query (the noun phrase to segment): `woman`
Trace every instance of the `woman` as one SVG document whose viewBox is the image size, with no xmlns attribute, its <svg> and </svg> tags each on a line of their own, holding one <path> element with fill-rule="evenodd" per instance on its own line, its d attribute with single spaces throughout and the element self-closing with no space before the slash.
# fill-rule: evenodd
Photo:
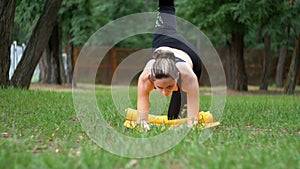
<svg viewBox="0 0 300 169">
<path fill-rule="evenodd" d="M 191 127 L 198 121 L 199 103 L 199 88 L 198 83 L 201 72 L 201 62 L 199 57 L 193 50 L 191 45 L 178 33 L 175 13 L 174 0 L 159 0 L 159 11 L 155 27 L 155 32 L 152 46 L 154 50 L 153 57 L 146 65 L 138 80 L 138 99 L 137 103 L 138 117 L 138 122 L 147 130 L 151 130 L 148 124 L 149 102 L 149 96 L 151 91 L 155 89 L 163 95 L 166 96 L 172 95 L 168 111 L 168 119 L 175 119 L 188 117 L 188 126 Z"/>
</svg>

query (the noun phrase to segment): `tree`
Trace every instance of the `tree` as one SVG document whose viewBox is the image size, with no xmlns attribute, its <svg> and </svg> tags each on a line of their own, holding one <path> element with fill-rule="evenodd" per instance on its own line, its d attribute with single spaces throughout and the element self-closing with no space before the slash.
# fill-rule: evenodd
<svg viewBox="0 0 300 169">
<path fill-rule="evenodd" d="M 51 34 L 49 41 L 44 51 L 39 63 L 40 73 L 40 81 L 41 83 L 45 83 L 52 84 L 50 83 L 58 84 L 62 84 L 66 82 L 65 75 L 64 65 L 62 56 L 61 37 L 61 30 L 60 26 L 56 23 Z"/>
<path fill-rule="evenodd" d="M 210 1 L 202 0 L 184 0 L 186 1 L 181 1 L 179 6 L 183 6 L 186 8 L 179 8 L 178 12 L 185 18 L 198 26 L 202 30 L 205 32 L 208 32 L 208 36 L 213 38 L 212 40 L 216 45 L 215 41 L 226 47 L 230 47 L 230 49 L 227 49 L 226 60 L 233 63 L 226 63 L 227 67 L 226 66 L 227 82 L 228 88 L 240 91 L 248 91 L 247 82 L 247 76 L 245 67 L 244 54 L 244 37 L 247 32 L 247 28 L 245 24 L 248 18 L 245 14 L 244 1 L 238 1 L 232 0 L 222 1 L 214 0 Z M 218 36 L 212 35 L 218 32 Z"/>
<path fill-rule="evenodd" d="M 95 6 L 91 4 L 91 0 L 78 0 L 74 1 L 63 1 L 63 2 L 59 11 L 58 17 L 48 43 L 47 44 L 39 63 L 40 73 L 40 83 L 55 83 L 60 84 L 67 83 L 71 83 L 72 79 L 74 63 L 73 51 L 74 45 L 78 46 L 82 46 L 92 33 L 96 30 L 95 22 L 95 17 L 91 11 Z M 33 0 L 29 2 L 27 1 L 19 1 L 16 13 L 16 25 L 23 29 L 17 29 L 21 32 L 27 32 L 26 36 L 16 37 L 20 42 L 27 43 L 33 28 L 32 25 L 36 25 L 42 9 L 41 1 L 45 2 L 45 0 Z M 65 72 L 62 58 L 63 46 L 66 46 L 65 51 L 67 54 L 67 72 Z"/>
<path fill-rule="evenodd" d="M 288 75 L 287 80 L 284 87 L 284 93 L 287 94 L 293 94 L 295 90 L 295 88 L 297 81 L 298 73 L 300 62 L 300 32 L 294 49 L 294 50 L 291 63 Z"/>
<path fill-rule="evenodd" d="M 246 91 L 248 90 L 247 83 L 247 78 L 245 66 L 244 55 L 244 29 L 244 24 L 237 21 L 234 23 L 235 30 L 232 31 L 231 44 L 232 48 L 231 50 L 232 54 L 227 57 L 231 57 L 232 65 L 231 70 L 233 83 L 232 81 L 232 86 L 229 86 L 229 88 L 240 91 Z"/>
<path fill-rule="evenodd" d="M 284 86 L 284 93 L 287 94 L 292 94 L 294 93 L 296 84 L 297 84 L 300 61 L 300 34 L 299 29 L 300 25 L 299 20 L 300 3 L 299 1 L 295 2 L 296 1 L 291 0 L 292 5 L 292 19 L 291 26 L 293 27 L 293 31 L 297 37 L 293 53 L 291 62 L 290 67 L 285 85 Z"/>
<path fill-rule="evenodd" d="M 262 78 L 261 76 L 260 90 L 267 90 L 268 88 L 268 84 L 270 75 L 271 67 L 271 56 L 272 58 L 271 51 L 271 37 L 269 33 L 265 31 L 263 40 L 264 44 L 264 52 L 263 65 Z"/>
<path fill-rule="evenodd" d="M 60 8 L 55 28 L 51 33 L 50 40 L 43 52 L 43 56 L 40 61 L 39 64 L 41 71 L 40 81 L 43 83 L 71 83 L 72 79 L 74 64 L 74 57 L 73 55 L 75 46 L 79 47 L 83 45 L 94 32 L 110 21 L 119 17 L 136 12 L 145 12 L 144 8 L 150 8 L 154 3 L 145 0 L 145 2 L 135 2 L 127 0 L 126 2 L 118 0 L 110 1 L 98 0 L 100 1 L 92 0 L 75 0 L 73 1 L 63 1 Z M 24 43 L 27 43 L 31 35 L 27 32 L 32 32 L 33 27 L 37 22 L 42 9 L 41 2 L 45 2 L 45 0 L 34 0 L 30 1 L 18 1 L 16 15 L 17 35 L 21 35 L 20 33 L 26 32 L 25 37 L 23 34 L 21 37 L 15 36 Z M 144 38 L 139 40 L 131 40 L 121 44 L 124 47 L 128 42 L 136 44 L 142 47 L 149 41 L 148 39 L 146 43 Z M 62 59 L 61 54 L 64 49 L 67 55 L 67 69 L 65 74 L 62 66 Z M 57 33 L 56 28 L 61 32 Z M 54 40 L 59 40 L 55 42 Z"/>
<path fill-rule="evenodd" d="M 65 74 L 63 65 L 62 60 L 62 35 L 61 26 L 56 22 L 48 43 L 38 64 L 40 72 L 39 83 L 54 83 L 61 84 L 65 82 Z M 17 4 L 16 15 L 15 25 L 18 27 L 17 32 L 26 32 L 25 37 L 18 34 L 17 35 L 15 40 L 26 44 L 27 43 L 32 31 L 38 20 L 42 12 L 43 6 L 46 1 L 44 0 L 34 0 L 30 1 L 21 1 Z"/>
<path fill-rule="evenodd" d="M 239 20 L 244 24 L 248 34 L 247 39 L 247 47 L 261 48 L 261 43 L 262 41 L 264 52 L 263 62 L 262 69 L 262 74 L 260 84 L 260 90 L 267 90 L 268 88 L 269 80 L 271 72 L 272 50 L 272 42 L 273 44 L 272 38 L 277 34 L 279 29 L 280 29 L 285 17 L 284 16 L 285 8 L 285 3 L 279 0 L 263 0 L 253 1 L 241 0 L 236 8 L 235 16 L 238 16 Z M 256 36 L 257 37 L 252 37 L 254 31 Z"/>
<path fill-rule="evenodd" d="M 75 1 L 64 1 L 61 8 L 58 18 L 58 23 L 62 30 L 62 42 L 64 47 L 65 45 L 65 50 L 67 59 L 66 60 L 66 64 L 65 83 L 72 83 L 73 76 L 74 62 L 75 58 L 74 57 L 74 46 L 83 46 L 90 36 L 96 31 L 97 27 L 96 25 L 99 24 L 96 20 L 97 18 L 93 12 L 93 9 L 97 7 L 93 3 L 93 1 L 89 0 L 79 0 Z"/>
<path fill-rule="evenodd" d="M 284 79 L 285 63 L 288 54 L 289 44 L 290 44 L 289 42 L 291 37 L 290 35 L 290 31 L 292 22 L 292 16 L 295 10 L 294 6 L 295 0 L 290 0 L 283 15 L 283 16 L 287 16 L 284 19 L 285 24 L 284 29 L 284 33 L 281 38 L 281 42 L 282 42 L 281 48 L 277 65 L 276 72 L 276 86 L 277 88 L 281 88 L 285 86 L 283 86 Z"/>
<path fill-rule="evenodd" d="M 288 24 L 285 28 L 285 32 L 284 30 L 286 37 L 283 46 L 281 47 L 278 61 L 276 69 L 276 87 L 278 88 L 282 88 L 283 86 L 283 82 L 284 76 L 283 78 L 285 65 L 286 58 L 288 54 L 288 40 L 290 36 L 290 27 Z"/>
<path fill-rule="evenodd" d="M 280 0 L 274 1 L 269 0 L 271 1 L 262 1 L 262 7 L 258 8 L 263 10 L 262 11 L 258 10 L 257 14 L 254 14 L 254 16 L 262 26 L 265 29 L 264 34 L 264 39 L 263 37 L 265 55 L 264 56 L 263 72 L 261 80 L 260 89 L 261 90 L 267 90 L 268 88 L 269 79 L 271 70 L 271 61 L 272 57 L 271 52 L 271 39 L 272 35 L 274 37 L 277 32 L 278 35 L 278 30 L 280 30 L 284 24 L 285 22 L 285 16 L 284 18 L 285 10 L 285 2 L 279 1 Z"/>
<path fill-rule="evenodd" d="M 51 35 L 62 1 L 63 0 L 47 0 L 44 7 L 43 11 L 31 35 L 30 39 L 24 52 L 23 56 L 18 65 L 12 77 L 11 82 L 14 87 L 23 88 L 27 88 L 28 90 L 31 80 L 31 78 L 38 63 L 47 44 Z"/>
<path fill-rule="evenodd" d="M 9 78 L 10 58 L 10 48 L 12 41 L 13 34 L 14 16 L 16 4 L 16 0 L 1 0 L 0 3 L 0 38 L 1 36 L 0 43 L 0 88 L 4 87 L 8 87 L 10 82 L 9 83 Z"/>
</svg>

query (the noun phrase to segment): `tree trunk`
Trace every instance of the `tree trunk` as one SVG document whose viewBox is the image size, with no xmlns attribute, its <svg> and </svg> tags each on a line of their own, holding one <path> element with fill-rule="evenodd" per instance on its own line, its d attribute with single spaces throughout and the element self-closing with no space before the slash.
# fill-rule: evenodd
<svg viewBox="0 0 300 169">
<path fill-rule="evenodd" d="M 61 53 L 61 35 L 60 28 L 57 24 L 54 28 L 50 38 L 49 41 L 48 45 L 44 51 L 43 55 L 40 60 L 39 64 L 40 70 L 40 83 L 58 84 L 62 84 L 65 83 L 65 76 L 64 65 Z"/>
<path fill-rule="evenodd" d="M 276 87 L 278 88 L 282 88 L 283 86 L 283 80 L 284 68 L 285 62 L 287 55 L 288 51 L 286 46 L 285 46 L 281 48 L 279 57 L 276 70 Z"/>
<path fill-rule="evenodd" d="M 295 46 L 289 71 L 288 75 L 284 88 L 284 93 L 287 94 L 293 94 L 295 90 L 296 85 L 298 76 L 298 72 L 300 61 L 300 33 L 298 36 L 298 39 Z"/>
<path fill-rule="evenodd" d="M 282 49 L 281 48 L 279 58 L 276 70 L 276 86 L 277 88 L 281 88 L 283 87 L 283 83 L 284 67 L 286 58 L 288 54 L 288 43 L 290 36 L 290 27 L 288 24 L 285 28 L 285 33 L 287 42 L 286 43 Z M 290 0 L 289 4 L 291 8 L 293 5 L 295 0 Z"/>
<path fill-rule="evenodd" d="M 267 31 L 264 35 L 264 56 L 263 69 L 261 81 L 260 88 L 260 90 L 268 90 L 268 81 L 270 76 L 271 62 L 271 38 L 268 32 Z"/>
<path fill-rule="evenodd" d="M 16 0 L 1 0 L 0 3 L 0 54 L 0 88 L 9 86 L 9 72 L 11 60 L 10 59 L 10 51 L 12 42 L 13 34 L 14 19 L 16 4 Z"/>
<path fill-rule="evenodd" d="M 232 63 L 231 50 L 231 46 L 229 42 L 227 42 L 226 45 L 226 78 L 227 86 L 229 89 L 233 89 L 233 80 L 232 76 L 233 78 L 232 67 Z"/>
<path fill-rule="evenodd" d="M 39 82 L 42 83 L 49 83 L 50 81 L 50 73 L 49 73 L 51 69 L 52 64 L 50 64 L 51 60 L 50 62 L 49 52 L 49 48 L 48 47 L 46 48 L 45 49 L 39 62 L 39 67 L 40 71 Z"/>
<path fill-rule="evenodd" d="M 243 91 L 247 91 L 248 90 L 247 85 L 247 77 L 245 68 L 244 57 L 244 38 L 243 25 L 238 23 L 234 32 L 233 30 L 232 37 L 232 62 L 233 86 L 233 90 Z"/>
<path fill-rule="evenodd" d="M 31 81 L 32 76 L 37 65 L 41 57 L 43 52 L 47 45 L 57 18 L 58 12 L 62 2 L 62 0 L 47 0 L 44 7 L 43 11 L 34 29 L 27 46 L 23 54 L 23 56 L 18 65 L 15 71 L 11 81 L 12 85 L 15 87 L 28 89 Z"/>
<path fill-rule="evenodd" d="M 62 56 L 62 46 L 61 29 L 59 25 L 57 24 L 56 24 L 53 30 L 53 32 L 51 36 L 49 41 L 49 45 L 52 51 L 51 54 L 53 68 L 52 71 L 52 75 L 53 77 L 51 83 L 60 84 L 60 85 L 65 83 L 66 81 L 65 75 L 64 64 Z"/>
<path fill-rule="evenodd" d="M 67 62 L 66 83 L 67 83 L 71 84 L 72 82 L 73 77 L 74 63 L 74 46 L 71 40 L 72 38 L 71 39 L 71 35 L 72 34 L 68 33 L 67 38 L 68 43 L 67 46 Z"/>
</svg>

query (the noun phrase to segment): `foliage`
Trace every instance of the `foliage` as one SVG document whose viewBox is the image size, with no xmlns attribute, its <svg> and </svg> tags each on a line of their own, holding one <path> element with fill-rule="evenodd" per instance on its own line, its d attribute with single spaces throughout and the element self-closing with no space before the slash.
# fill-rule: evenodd
<svg viewBox="0 0 300 169">
<path fill-rule="evenodd" d="M 120 17 L 135 13 L 150 11 L 153 11 L 157 5 L 156 2 L 150 1 L 129 1 L 129 0 L 121 2 L 117 0 L 111 1 L 106 1 L 102 0 L 98 1 L 94 0 L 77 0 L 73 1 L 64 1 L 60 10 L 59 15 L 58 22 L 63 31 L 62 36 L 63 34 L 64 43 L 66 43 L 66 39 L 69 34 L 72 36 L 71 42 L 76 46 L 80 46 L 84 44 L 92 34 L 96 32 L 100 28 L 109 22 L 114 20 Z M 15 34 L 14 36 L 17 41 L 21 43 L 25 43 L 28 41 L 31 31 L 36 23 L 38 19 L 44 4 L 46 0 L 35 0 L 33 1 L 18 1 L 16 10 L 15 25 Z M 137 37 L 137 40 L 133 39 L 127 41 L 122 43 L 121 46 L 130 46 L 133 44 L 137 44 L 137 47 L 142 47 L 147 44 L 149 40 L 143 43 L 140 43 L 143 38 Z M 129 45 L 125 44 L 129 42 Z"/>
<path fill-rule="evenodd" d="M 113 155 L 99 147 L 90 139 L 82 129 L 73 107 L 72 92 L 30 91 L 11 89 L 6 90 L 0 90 L 0 97 L 6 99 L 0 99 L 0 131 L 1 135 L 0 144 L 0 168 L 108 168 L 233 168 L 264 168 L 268 169 L 291 168 L 298 168 L 300 156 L 299 151 L 300 146 L 299 141 L 299 96 L 267 95 L 249 96 L 228 96 L 225 109 L 222 115 L 221 126 L 215 129 L 213 135 L 204 142 L 200 142 L 201 131 L 192 131 L 177 145 L 166 153 L 154 157 L 142 159 L 132 159 Z M 110 124 L 119 131 L 132 137 L 146 137 L 159 134 L 159 130 L 148 133 L 140 133 L 126 129 L 121 125 L 125 117 L 115 115 L 108 107 L 104 114 L 115 119 Z M 97 87 L 97 93 L 99 105 L 114 105 L 109 100 L 104 98 L 110 98 L 110 88 Z M 210 96 L 201 95 L 201 108 L 206 111 L 210 105 Z"/>
<path fill-rule="evenodd" d="M 178 11 L 179 15 L 184 17 L 187 20 L 198 26 L 204 32 L 208 35 L 213 43 L 219 45 L 225 45 L 226 41 L 230 39 L 230 34 L 232 30 L 237 28 L 233 24 L 233 19 L 234 21 L 233 14 L 236 18 L 238 17 L 236 13 L 238 13 L 237 9 L 237 3 L 233 1 L 229 0 L 225 2 L 216 0 L 210 1 L 200 0 L 185 0 L 178 3 Z M 183 5 L 185 7 L 179 7 Z"/>
<path fill-rule="evenodd" d="M 63 1 L 63 3 L 59 13 L 58 22 L 63 31 L 64 39 L 64 43 L 66 40 L 66 34 L 70 33 L 73 37 L 72 41 L 75 45 L 79 45 L 83 44 L 94 31 L 94 21 L 92 17 L 92 13 L 91 9 L 93 7 L 90 0 L 76 0 L 74 1 Z M 35 0 L 33 1 L 18 1 L 16 12 L 16 17 L 15 22 L 17 31 L 15 36 L 19 43 L 26 43 L 31 35 L 31 31 L 36 24 L 39 17 L 44 4 L 45 4 L 45 0 Z M 24 34 L 26 36 L 19 36 Z"/>
<path fill-rule="evenodd" d="M 101 27 L 109 22 L 127 15 L 144 12 L 152 12 L 156 10 L 157 6 L 157 2 L 151 1 L 152 0 L 138 1 L 125 0 L 119 1 L 121 0 L 117 0 L 107 1 L 101 0 L 99 1 L 95 1 L 94 4 L 95 7 L 93 11 L 94 15 L 94 18 L 98 19 L 97 20 L 98 25 L 95 25 L 97 29 L 101 28 Z M 147 48 L 151 46 L 152 36 L 150 35 L 137 35 L 132 37 L 128 38 L 123 41 L 119 42 L 116 46 L 117 47 L 140 48 Z"/>
<path fill-rule="evenodd" d="M 289 5 L 289 1 L 273 0 L 257 0 L 253 1 L 243 0 L 239 1 L 231 0 L 222 1 L 214 0 L 210 1 L 200 0 L 184 0 L 177 3 L 179 15 L 196 25 L 207 34 L 215 45 L 224 45 L 230 37 L 230 32 L 235 29 L 240 29 L 234 25 L 234 21 L 237 21 L 246 24 L 245 47 L 256 48 L 262 48 L 261 39 L 258 39 L 259 29 L 260 25 L 264 27 L 262 34 L 269 32 L 273 38 L 272 45 L 273 49 L 280 49 L 281 44 L 287 43 L 287 38 L 284 31 L 286 25 L 290 25 L 299 24 L 299 3 L 297 0 L 292 7 Z M 261 40 L 258 44 L 256 40 Z M 294 31 L 299 29 L 294 29 Z"/>
<path fill-rule="evenodd" d="M 298 35 L 299 37 L 300 32 L 300 18 L 299 14 L 300 8 L 300 1 L 295 0 L 294 4 L 290 7 L 290 22 L 292 29 L 291 34 L 293 38 L 294 42 L 297 38 Z"/>
<path fill-rule="evenodd" d="M 58 21 L 61 26 L 63 30 L 63 34 L 64 42 L 66 42 L 66 36 L 70 34 L 72 38 L 71 41 L 75 46 L 79 46 L 83 44 L 92 34 L 95 30 L 94 26 L 95 24 L 95 20 L 94 20 L 92 11 L 93 5 L 91 0 L 77 0 L 73 1 L 64 1 L 60 10 L 59 15 Z"/>
<path fill-rule="evenodd" d="M 247 5 L 247 10 L 248 14 L 250 17 L 249 22 L 247 23 L 249 27 L 257 28 L 252 30 L 257 30 L 258 26 L 263 28 L 261 33 L 262 35 L 266 33 L 270 34 L 271 35 L 272 43 L 272 49 L 275 50 L 279 50 L 283 45 L 287 44 L 289 40 L 285 32 L 285 27 L 292 24 L 291 21 L 293 11 L 294 12 L 295 12 L 291 7 L 289 3 L 289 1 L 284 1 L 278 0 L 274 1 L 268 0 L 261 0 L 257 2 L 250 1 Z M 255 43 L 252 43 L 251 46 L 255 46 Z"/>
<path fill-rule="evenodd" d="M 94 2 L 95 10 L 94 8 L 95 16 L 104 16 L 110 19 L 110 20 L 114 20 L 124 16 L 136 13 L 151 11 L 152 11 L 153 5 L 157 6 L 156 2 L 151 1 L 147 3 L 145 2 L 147 1 L 141 1 L 121 0 L 123 1 L 118 0 L 114 0 L 107 2 L 109 1 L 99 0 L 101 1 L 96 1 Z"/>
<path fill-rule="evenodd" d="M 294 5 L 290 6 L 288 1 L 259 0 L 251 1 L 243 0 L 239 1 L 233 0 L 220 1 L 216 0 L 209 1 L 201 0 L 181 0 L 176 2 L 178 16 L 183 18 L 196 25 L 207 34 L 215 45 L 224 45 L 230 37 L 230 32 L 234 29 L 239 29 L 233 25 L 233 21 L 238 21 L 247 24 L 247 29 L 245 39 L 245 46 L 254 48 L 258 47 L 257 40 L 259 25 L 264 25 L 263 33 L 267 31 L 272 35 L 273 43 L 272 41 L 273 49 L 279 49 L 281 45 L 287 43 L 287 38 L 283 31 L 286 25 L 292 25 L 291 37 L 296 37 L 300 21 L 298 13 L 300 12 L 299 1 L 295 1 Z M 58 21 L 63 30 L 64 40 L 69 32 L 72 36 L 72 42 L 77 46 L 83 45 L 91 35 L 104 25 L 120 17 L 139 12 L 152 12 L 157 10 L 157 2 L 149 0 L 140 1 L 120 0 L 105 1 L 103 0 L 76 0 L 74 1 L 64 1 L 60 12 Z M 17 4 L 15 22 L 15 38 L 22 43 L 28 40 L 30 33 L 40 14 L 45 0 L 22 1 L 18 0 Z M 133 46 L 138 47 L 147 46 L 151 40 L 150 36 L 141 37 L 137 36 L 120 43 L 118 46 L 129 47 Z M 293 47 L 293 40 L 291 46 Z"/>
<path fill-rule="evenodd" d="M 21 0 L 17 0 L 17 3 L 15 13 L 15 33 L 14 37 L 17 42 L 22 43 L 27 43 L 29 39 L 32 31 L 38 20 L 42 11 L 44 3 L 47 1 L 43 0 L 33 0 L 29 1 Z"/>
</svg>

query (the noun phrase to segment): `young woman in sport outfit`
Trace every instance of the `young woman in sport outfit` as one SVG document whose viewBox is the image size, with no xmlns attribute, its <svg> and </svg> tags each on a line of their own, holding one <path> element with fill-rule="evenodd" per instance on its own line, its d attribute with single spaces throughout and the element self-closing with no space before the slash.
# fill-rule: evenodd
<svg viewBox="0 0 300 169">
<path fill-rule="evenodd" d="M 198 122 L 199 102 L 199 86 L 198 82 L 201 74 L 201 62 L 199 56 L 194 51 L 192 46 L 187 42 L 183 36 L 178 33 L 175 13 L 174 0 L 159 0 L 159 11 L 157 17 L 155 28 L 155 32 L 152 44 L 153 51 L 153 58 L 146 65 L 138 80 L 138 99 L 137 103 L 138 117 L 138 122 L 147 130 L 151 130 L 148 123 L 149 101 L 150 92 L 155 89 L 163 95 L 166 96 L 172 95 L 171 98 L 168 111 L 168 119 L 188 118 L 188 126 L 191 127 Z"/>
</svg>

